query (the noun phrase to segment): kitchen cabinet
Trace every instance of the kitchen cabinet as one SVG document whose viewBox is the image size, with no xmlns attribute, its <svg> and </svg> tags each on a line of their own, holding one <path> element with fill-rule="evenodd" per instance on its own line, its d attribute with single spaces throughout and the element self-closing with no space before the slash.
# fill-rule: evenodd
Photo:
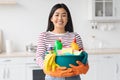
<svg viewBox="0 0 120 80">
<path fill-rule="evenodd" d="M 97 80 L 117 80 L 117 66 L 118 68 L 117 63 L 116 61 L 117 57 L 116 55 L 99 55 L 98 57 L 97 55 L 96 69 L 96 73 L 97 75 L 96 76 Z"/>
<path fill-rule="evenodd" d="M 35 57 L 30 57 L 29 56 L 28 61 L 26 65 L 26 80 L 45 80 L 45 75 L 42 69 L 43 68 L 39 68 L 41 67 L 36 64 L 36 60 Z"/>
<path fill-rule="evenodd" d="M 117 80 L 120 80 L 120 55 L 117 61 L 118 64 L 116 65 L 118 66 L 117 71 Z"/>
<path fill-rule="evenodd" d="M 97 62 L 94 56 L 95 55 L 91 55 L 88 57 L 89 69 L 87 73 L 88 74 L 82 75 L 80 75 L 82 80 L 97 80 L 96 76 L 97 78 L 96 73 L 96 64 Z"/>
<path fill-rule="evenodd" d="M 113 22 L 120 21 L 120 7 L 119 3 L 120 5 L 120 0 L 88 0 L 88 19 L 93 22 Z"/>
<path fill-rule="evenodd" d="M 5 66 L 0 64 L 0 80 L 5 80 Z"/>
<path fill-rule="evenodd" d="M 25 59 L 19 58 L 0 58 L 0 80 L 25 80 L 25 64 L 22 62 L 25 62 Z"/>
<path fill-rule="evenodd" d="M 25 76 L 26 78 L 25 74 L 26 76 L 25 69 L 25 65 L 19 64 L 15 65 L 17 64 L 13 65 L 9 65 L 7 66 L 8 68 L 8 75 L 7 76 L 8 80 L 25 80 Z"/>
<path fill-rule="evenodd" d="M 115 11 L 115 15 L 117 20 L 120 20 L 120 0 L 115 0 L 114 4 L 115 2 L 114 6 L 116 7 L 114 7 Z"/>
<path fill-rule="evenodd" d="M 120 70 L 120 64 L 119 66 L 118 59 L 119 59 L 118 56 L 120 55 L 114 54 L 116 55 L 112 55 L 108 54 L 110 55 L 90 55 L 89 58 L 90 56 L 89 61 L 90 68 L 88 72 L 84 77 L 83 80 L 120 80 L 119 74 L 120 74 L 119 68 Z"/>
</svg>

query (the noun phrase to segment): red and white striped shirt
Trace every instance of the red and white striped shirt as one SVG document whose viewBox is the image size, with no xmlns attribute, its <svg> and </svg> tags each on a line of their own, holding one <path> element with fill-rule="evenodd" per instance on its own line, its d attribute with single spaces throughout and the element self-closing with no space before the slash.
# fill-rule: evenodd
<svg viewBox="0 0 120 80">
<path fill-rule="evenodd" d="M 64 47 L 65 46 L 70 46 L 70 45 L 75 37 L 76 39 L 76 41 L 79 46 L 79 47 L 83 49 L 83 46 L 82 41 L 80 35 L 74 32 L 67 32 L 63 34 L 56 34 L 52 32 L 48 31 L 50 32 L 44 32 L 40 33 L 38 42 L 36 43 L 38 43 L 37 47 L 36 56 L 36 61 L 38 65 L 42 68 L 43 68 L 43 61 L 45 57 L 45 52 L 46 54 L 47 49 L 49 46 L 50 44 L 53 48 L 55 40 L 61 39 L 61 41 Z"/>
</svg>

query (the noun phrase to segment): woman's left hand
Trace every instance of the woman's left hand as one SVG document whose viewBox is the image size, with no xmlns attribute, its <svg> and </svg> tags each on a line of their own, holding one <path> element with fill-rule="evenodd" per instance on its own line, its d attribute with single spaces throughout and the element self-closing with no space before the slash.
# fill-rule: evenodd
<svg viewBox="0 0 120 80">
<path fill-rule="evenodd" d="M 55 71 L 45 71 L 43 68 L 44 72 L 45 73 L 52 76 L 57 77 L 70 77 L 75 75 L 72 70 L 71 68 L 62 67 L 58 67 L 58 69 L 57 67 Z"/>
<path fill-rule="evenodd" d="M 89 68 L 88 62 L 87 64 L 83 64 L 82 62 L 78 61 L 75 62 L 79 65 L 77 66 L 70 64 L 70 66 L 73 72 L 77 75 L 82 74 L 86 74 Z"/>
</svg>

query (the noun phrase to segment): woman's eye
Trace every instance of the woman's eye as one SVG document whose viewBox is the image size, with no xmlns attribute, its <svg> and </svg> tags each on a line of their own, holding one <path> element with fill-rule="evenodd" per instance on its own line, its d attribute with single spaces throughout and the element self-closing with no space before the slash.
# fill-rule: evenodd
<svg viewBox="0 0 120 80">
<path fill-rule="evenodd" d="M 61 15 L 64 17 L 66 17 L 66 15 Z"/>
<path fill-rule="evenodd" d="M 56 15 L 54 16 L 58 16 L 60 15 Z"/>
</svg>

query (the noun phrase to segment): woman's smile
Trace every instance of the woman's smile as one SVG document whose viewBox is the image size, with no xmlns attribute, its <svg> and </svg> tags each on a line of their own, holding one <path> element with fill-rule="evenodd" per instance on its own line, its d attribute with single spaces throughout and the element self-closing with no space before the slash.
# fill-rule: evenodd
<svg viewBox="0 0 120 80">
<path fill-rule="evenodd" d="M 61 25 L 65 22 L 62 21 L 57 21 L 58 24 Z"/>
</svg>

